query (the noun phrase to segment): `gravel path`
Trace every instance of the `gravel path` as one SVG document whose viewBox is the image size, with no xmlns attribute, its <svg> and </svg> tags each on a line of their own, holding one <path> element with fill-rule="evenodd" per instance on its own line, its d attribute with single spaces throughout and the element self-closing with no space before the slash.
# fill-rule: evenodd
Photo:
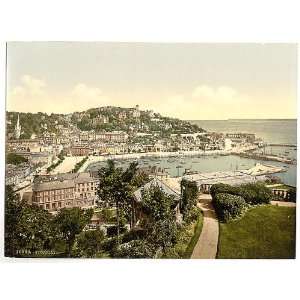
<svg viewBox="0 0 300 300">
<path fill-rule="evenodd" d="M 209 259 L 213 259 L 216 257 L 218 241 L 219 231 L 219 226 L 215 211 L 211 203 L 211 196 L 209 195 L 203 194 L 199 196 L 199 201 L 198 206 L 203 212 L 204 217 L 203 221 L 203 225 L 201 234 L 192 254 L 191 258 Z"/>
<path fill-rule="evenodd" d="M 289 207 L 296 207 L 296 203 L 292 202 L 276 201 L 271 201 L 271 204 L 274 205 Z"/>
</svg>

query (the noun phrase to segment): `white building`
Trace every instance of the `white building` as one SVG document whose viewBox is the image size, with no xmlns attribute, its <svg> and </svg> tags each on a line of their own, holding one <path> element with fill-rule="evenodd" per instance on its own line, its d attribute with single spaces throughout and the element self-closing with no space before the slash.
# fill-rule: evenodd
<svg viewBox="0 0 300 300">
<path fill-rule="evenodd" d="M 232 148 L 232 143 L 231 139 L 227 138 L 225 138 L 224 143 L 224 149 L 227 150 L 231 150 Z"/>
</svg>

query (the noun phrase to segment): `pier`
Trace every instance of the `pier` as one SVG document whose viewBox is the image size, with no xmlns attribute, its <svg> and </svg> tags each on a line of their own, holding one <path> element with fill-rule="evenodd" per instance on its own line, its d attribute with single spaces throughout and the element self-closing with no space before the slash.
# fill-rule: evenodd
<svg viewBox="0 0 300 300">
<path fill-rule="evenodd" d="M 288 164 L 296 164 L 296 160 L 288 158 L 281 157 L 274 155 L 266 155 L 250 152 L 238 152 L 240 153 L 233 153 L 241 157 L 253 159 L 257 160 L 272 161 L 276 161 Z"/>
<path fill-rule="evenodd" d="M 276 144 L 270 143 L 272 144 L 266 144 L 266 146 L 270 146 L 283 147 L 290 147 L 297 148 L 297 144 Z"/>
</svg>

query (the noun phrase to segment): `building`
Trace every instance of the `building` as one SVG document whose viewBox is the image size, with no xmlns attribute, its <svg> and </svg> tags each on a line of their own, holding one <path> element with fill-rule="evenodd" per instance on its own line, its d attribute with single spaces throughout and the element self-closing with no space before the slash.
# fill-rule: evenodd
<svg viewBox="0 0 300 300">
<path fill-rule="evenodd" d="M 191 181 L 195 181 L 197 185 L 199 191 L 205 193 L 210 193 L 210 189 L 212 185 L 221 183 L 230 185 L 234 186 L 249 183 L 254 183 L 260 181 L 265 182 L 268 178 L 264 175 L 258 175 L 256 176 L 248 174 L 244 171 L 228 171 L 220 172 L 200 173 L 188 175 L 183 176 L 183 178 Z"/>
<path fill-rule="evenodd" d="M 140 114 L 139 105 L 136 105 L 134 109 L 133 107 L 131 110 L 133 119 L 134 118 L 140 118 Z"/>
<path fill-rule="evenodd" d="M 59 209 L 66 207 L 66 208 L 79 207 L 85 208 L 94 206 L 98 198 L 97 195 L 97 191 L 98 179 L 89 173 L 66 173 L 64 174 L 60 174 L 53 176 L 40 176 L 36 178 L 32 187 L 32 204 L 35 204 L 51 212 L 56 211 Z"/>
<path fill-rule="evenodd" d="M 6 143 L 6 144 L 8 151 L 16 151 L 20 150 L 29 151 L 33 151 L 38 152 L 36 151 L 41 151 L 41 147 L 40 140 L 38 139 L 14 139 L 12 140 L 8 140 Z"/>
<path fill-rule="evenodd" d="M 74 156 L 87 156 L 93 153 L 93 148 L 90 147 L 85 145 L 75 145 L 71 147 L 70 146 L 69 152 Z"/>
<path fill-rule="evenodd" d="M 127 116 L 126 111 L 121 111 L 120 113 L 119 111 L 118 118 L 119 120 L 123 120 L 127 118 Z"/>
<path fill-rule="evenodd" d="M 6 165 L 5 176 L 5 184 L 8 185 L 13 185 L 17 187 L 20 184 L 30 175 L 31 171 L 30 165 L 26 164 L 28 163 L 24 163 L 18 166 L 17 166 L 9 164 Z"/>
<path fill-rule="evenodd" d="M 225 151 L 233 149 L 232 148 L 232 143 L 231 139 L 227 138 L 225 138 L 224 143 L 224 149 Z"/>
<path fill-rule="evenodd" d="M 107 124 L 109 122 L 109 118 L 106 116 L 102 115 L 98 115 L 98 116 L 92 119 L 91 121 L 92 125 L 96 126 L 98 125 Z"/>
<path fill-rule="evenodd" d="M 122 131 L 114 131 L 110 132 L 96 133 L 96 140 L 99 141 L 110 143 L 114 143 L 114 142 L 118 143 L 122 143 L 126 142 L 128 138 L 128 134 Z"/>
<path fill-rule="evenodd" d="M 21 134 L 21 127 L 19 117 L 19 113 L 18 116 L 17 122 L 15 128 L 14 134 L 16 139 L 19 139 Z"/>
<path fill-rule="evenodd" d="M 255 134 L 247 133 L 227 133 L 226 136 L 226 138 L 229 138 L 236 142 L 244 142 L 253 143 L 255 140 L 256 139 Z"/>
<path fill-rule="evenodd" d="M 181 187 L 179 181 L 173 178 L 159 179 L 155 177 L 155 178 L 134 192 L 133 213 L 133 224 L 137 224 L 143 218 L 147 217 L 143 211 L 142 206 L 142 200 L 143 202 L 142 195 L 143 191 L 147 191 L 152 187 L 159 187 L 166 195 L 174 197 L 175 203 L 173 208 L 175 212 L 176 220 L 179 224 L 182 220 L 182 216 L 180 212 Z"/>
</svg>

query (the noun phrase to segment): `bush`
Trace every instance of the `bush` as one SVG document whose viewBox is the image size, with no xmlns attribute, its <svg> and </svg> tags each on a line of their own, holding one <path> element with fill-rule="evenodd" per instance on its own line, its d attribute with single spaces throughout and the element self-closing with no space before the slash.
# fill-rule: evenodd
<svg viewBox="0 0 300 300">
<path fill-rule="evenodd" d="M 18 165 L 22 163 L 28 162 L 28 159 L 18 154 L 14 153 L 8 153 L 6 157 L 6 163 L 9 164 Z"/>
<path fill-rule="evenodd" d="M 216 184 L 212 186 L 210 192 L 212 196 L 213 199 L 217 194 L 222 193 L 240 196 L 249 204 L 251 205 L 264 204 L 269 204 L 272 199 L 272 193 L 270 189 L 266 187 L 264 183 L 258 182 L 256 183 L 252 183 L 244 184 L 238 187 L 236 186 L 232 186 L 225 184 Z"/>
<path fill-rule="evenodd" d="M 113 253 L 113 257 L 120 258 L 151 258 L 153 257 L 155 253 L 152 248 L 149 244 L 142 240 L 134 240 L 127 243 L 123 244 L 120 245 L 118 249 L 116 249 Z"/>
<path fill-rule="evenodd" d="M 212 202 L 214 206 L 217 215 L 220 220 L 226 222 L 237 217 L 241 215 L 245 209 L 246 209 L 247 205 L 244 199 L 240 196 L 222 193 L 217 193 L 214 198 Z"/>
<path fill-rule="evenodd" d="M 185 217 L 185 220 L 184 221 L 188 224 L 189 224 L 197 220 L 199 216 L 200 212 L 201 214 L 201 209 L 195 206 L 193 206 Z"/>
<path fill-rule="evenodd" d="M 273 196 L 271 190 L 268 188 L 262 183 L 248 183 L 250 184 L 245 184 L 240 187 L 240 196 L 242 196 L 248 204 L 252 205 L 263 204 L 269 204 L 272 199 Z"/>
<path fill-rule="evenodd" d="M 133 240 L 137 240 L 142 239 L 145 237 L 145 230 L 143 229 L 133 229 L 125 233 L 122 238 L 122 242 L 125 243 L 129 242 Z"/>
<path fill-rule="evenodd" d="M 210 193 L 212 196 L 212 198 L 214 198 L 216 194 L 223 193 L 234 195 L 240 195 L 240 188 L 238 187 L 233 186 L 226 184 L 225 184 L 219 183 L 221 184 L 216 184 L 212 185 L 211 190 L 210 188 Z"/>
<path fill-rule="evenodd" d="M 102 244 L 102 248 L 104 251 L 111 252 L 114 250 L 117 245 L 117 238 L 115 237 L 111 238 L 109 238 L 104 240 Z"/>
<path fill-rule="evenodd" d="M 107 236 L 109 237 L 116 236 L 117 234 L 117 226 L 114 225 L 112 226 L 107 227 Z M 126 232 L 126 228 L 127 227 L 123 226 L 120 225 L 119 229 L 119 233 L 121 234 Z"/>
</svg>

